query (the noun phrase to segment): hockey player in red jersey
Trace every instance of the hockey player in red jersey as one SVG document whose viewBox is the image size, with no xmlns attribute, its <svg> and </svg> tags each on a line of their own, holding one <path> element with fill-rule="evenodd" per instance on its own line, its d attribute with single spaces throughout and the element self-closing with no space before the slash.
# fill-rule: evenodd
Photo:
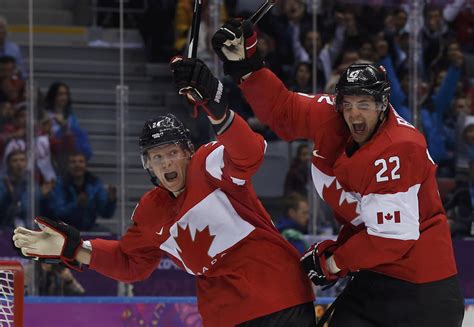
<svg viewBox="0 0 474 327">
<path fill-rule="evenodd" d="M 309 280 L 300 264 L 298 252 L 281 236 L 255 194 L 250 179 L 262 162 L 266 146 L 265 141 L 251 130 L 242 118 L 227 108 L 227 96 L 221 85 L 201 60 L 177 58 L 172 64 L 176 86 L 188 94 L 198 94 L 203 101 L 199 103 L 209 116 L 217 135 L 217 141 L 204 145 L 194 152 L 188 132 L 181 122 L 170 114 L 146 121 L 139 143 L 143 165 L 157 186 L 142 197 L 132 216 L 133 224 L 119 241 L 98 239 L 83 242 L 78 232 L 71 227 L 42 217 L 35 218 L 42 231 L 33 231 L 22 228 L 15 230 L 13 242 L 27 256 L 60 259 L 70 266 L 77 261 L 104 275 L 128 283 L 145 279 L 156 269 L 163 254 L 167 254 L 184 270 L 196 276 L 198 304 L 204 325 L 213 327 L 240 326 L 308 327 L 315 325 L 314 297 Z"/>
<path fill-rule="evenodd" d="M 327 94 L 311 95 L 290 92 L 272 72 L 265 68 L 256 50 L 256 35 L 250 22 L 231 20 L 215 33 L 212 41 L 214 49 L 224 63 L 224 71 L 238 83 L 246 99 L 261 122 L 267 125 L 286 141 L 307 138 L 313 141 L 312 177 L 317 192 L 332 207 L 335 217 L 343 226 L 336 242 L 329 240 L 313 245 L 300 260 L 315 285 L 327 285 L 350 272 L 355 276 L 337 301 L 329 326 L 401 326 L 461 326 L 464 310 L 463 300 L 458 281 L 450 234 L 445 213 L 439 195 L 435 176 L 436 166 L 429 154 L 423 135 L 399 116 L 389 102 L 390 86 L 384 69 L 371 64 L 354 64 L 343 73 L 336 87 L 336 97 Z"/>
</svg>

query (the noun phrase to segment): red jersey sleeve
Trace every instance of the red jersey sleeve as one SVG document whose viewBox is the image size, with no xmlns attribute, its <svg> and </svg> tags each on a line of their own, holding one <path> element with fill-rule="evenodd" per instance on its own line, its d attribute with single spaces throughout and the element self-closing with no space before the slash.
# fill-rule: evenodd
<svg viewBox="0 0 474 327">
<path fill-rule="evenodd" d="M 265 152 L 266 144 L 262 136 L 252 131 L 245 121 L 239 115 L 235 114 L 233 121 L 227 130 L 222 134 L 217 136 L 218 142 L 208 144 L 213 148 L 207 156 L 205 160 L 205 168 L 208 174 L 218 180 L 227 179 L 238 185 L 244 185 L 258 169 L 263 161 Z"/>
<path fill-rule="evenodd" d="M 334 252 L 336 264 L 342 269 L 348 268 L 352 271 L 374 268 L 385 263 L 395 262 L 406 254 L 420 237 L 420 214 L 418 198 L 421 186 L 426 179 L 431 166 L 435 165 L 429 161 L 429 156 L 425 147 L 414 142 L 405 142 L 397 144 L 393 144 L 371 158 L 372 164 L 368 164 L 363 174 L 361 189 L 365 190 L 361 196 L 360 207 L 360 217 L 366 228 L 352 236 Z"/>
<path fill-rule="evenodd" d="M 162 251 L 147 240 L 142 230 L 147 228 L 144 223 L 143 219 L 145 210 L 141 200 L 135 209 L 132 217 L 133 223 L 124 236 L 119 240 L 107 240 L 99 239 L 91 240 L 92 250 L 92 254 L 90 264 L 90 268 L 108 277 L 124 282 L 129 283 L 146 279 L 157 267 L 162 256 Z"/>
<path fill-rule="evenodd" d="M 335 109 L 333 97 L 327 94 L 313 95 L 291 92 L 284 85 L 270 70 L 264 68 L 254 73 L 240 85 L 242 92 L 253 111 L 260 121 L 268 126 L 281 138 L 288 141 L 305 138 L 312 139 L 318 138 L 321 133 L 324 125 L 330 126 L 329 133 L 341 133 L 346 129 L 342 119 Z"/>
</svg>

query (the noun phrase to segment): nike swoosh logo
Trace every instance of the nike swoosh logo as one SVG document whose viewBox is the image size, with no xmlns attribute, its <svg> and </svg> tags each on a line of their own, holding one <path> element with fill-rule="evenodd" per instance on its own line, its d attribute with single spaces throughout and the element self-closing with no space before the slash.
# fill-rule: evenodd
<svg viewBox="0 0 474 327">
<path fill-rule="evenodd" d="M 158 232 L 155 233 L 160 236 L 161 236 L 163 232 L 163 229 L 165 228 L 161 227 L 161 230 Z"/>
<path fill-rule="evenodd" d="M 318 151 L 320 150 L 314 150 L 313 152 L 313 156 L 324 159 L 327 159 L 325 157 L 318 154 Z"/>
</svg>

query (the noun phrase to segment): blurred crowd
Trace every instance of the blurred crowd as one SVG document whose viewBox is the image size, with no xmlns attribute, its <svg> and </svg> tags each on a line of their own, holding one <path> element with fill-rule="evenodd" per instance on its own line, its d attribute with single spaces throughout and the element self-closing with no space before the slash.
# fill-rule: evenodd
<svg viewBox="0 0 474 327">
<path fill-rule="evenodd" d="M 0 17 L 0 229 L 9 229 L 30 224 L 29 209 L 29 188 L 33 188 L 37 204 L 36 213 L 63 220 L 81 230 L 94 230 L 97 217 L 112 218 L 116 205 L 116 188 L 112 186 L 105 187 L 100 180 L 87 170 L 87 163 L 93 155 L 87 132 L 80 125 L 74 111 L 70 90 L 67 84 L 59 81 L 52 83 L 45 94 L 37 92 L 35 102 L 35 111 L 32 116 L 27 109 L 25 80 L 27 73 L 23 66 L 23 59 L 18 45 L 8 39 L 8 24 L 5 18 Z M 27 161 L 34 157 L 34 178 L 31 185 Z M 27 119 L 34 118 L 33 136 L 29 135 Z M 29 136 L 35 140 L 30 150 L 27 146 Z"/>
</svg>

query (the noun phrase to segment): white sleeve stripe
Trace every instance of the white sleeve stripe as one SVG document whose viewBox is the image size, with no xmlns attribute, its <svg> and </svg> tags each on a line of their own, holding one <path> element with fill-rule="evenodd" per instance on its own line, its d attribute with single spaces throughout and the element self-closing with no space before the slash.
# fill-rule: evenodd
<svg viewBox="0 0 474 327">
<path fill-rule="evenodd" d="M 361 203 L 361 216 L 366 226 L 368 234 L 380 237 L 403 240 L 417 240 L 420 234 L 419 229 L 419 217 L 418 192 L 421 184 L 416 184 L 407 191 L 393 194 L 370 194 L 363 197 Z"/>
<path fill-rule="evenodd" d="M 245 184 L 246 182 L 247 181 L 242 179 L 231 177 L 233 183 L 239 186 L 241 186 Z"/>
<path fill-rule="evenodd" d="M 210 175 L 219 180 L 222 180 L 222 177 L 224 165 L 224 145 L 221 145 L 215 149 L 207 156 L 205 166 L 206 170 Z M 245 185 L 246 180 L 230 176 L 233 183 L 239 186 Z M 264 141 L 264 147 L 265 145 L 264 152 L 267 147 L 267 143 L 268 142 Z"/>
<path fill-rule="evenodd" d="M 223 171 L 222 170 L 224 166 L 224 161 L 223 157 L 224 153 L 224 147 L 225 146 L 221 145 L 220 146 L 213 150 L 207 157 L 205 166 L 208 173 L 215 178 L 219 180 L 222 180 L 222 175 Z"/>
</svg>

